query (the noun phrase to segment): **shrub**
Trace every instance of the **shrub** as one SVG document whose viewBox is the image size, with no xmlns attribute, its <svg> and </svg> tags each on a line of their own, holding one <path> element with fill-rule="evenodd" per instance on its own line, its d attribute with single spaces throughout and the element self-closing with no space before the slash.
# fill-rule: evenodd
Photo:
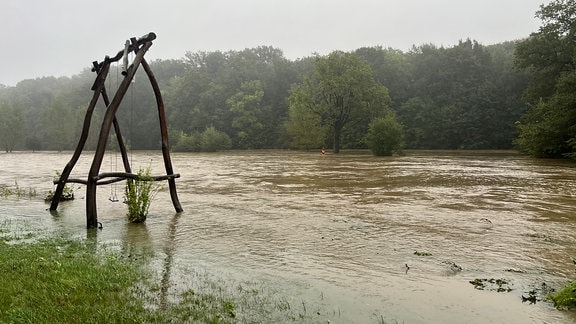
<svg viewBox="0 0 576 324">
<path fill-rule="evenodd" d="M 216 130 L 213 126 L 208 126 L 202 133 L 194 132 L 192 134 L 188 135 L 181 133 L 177 143 L 174 147 L 174 151 L 187 152 L 214 152 L 229 149 L 232 147 L 232 142 L 230 138 L 226 133 Z"/>
<path fill-rule="evenodd" d="M 404 133 L 403 128 L 396 120 L 394 114 L 388 114 L 387 116 L 376 119 L 370 124 L 366 141 L 373 154 L 377 156 L 390 156 L 395 153 L 400 153 L 404 145 Z"/>
<path fill-rule="evenodd" d="M 137 172 L 137 180 L 127 179 L 125 191 L 125 200 L 128 206 L 128 211 L 127 216 L 129 221 L 133 223 L 140 223 L 145 221 L 148 213 L 151 202 L 158 191 L 154 184 L 154 182 L 150 176 L 150 169 L 149 167 L 145 169 L 141 169 Z"/>
</svg>

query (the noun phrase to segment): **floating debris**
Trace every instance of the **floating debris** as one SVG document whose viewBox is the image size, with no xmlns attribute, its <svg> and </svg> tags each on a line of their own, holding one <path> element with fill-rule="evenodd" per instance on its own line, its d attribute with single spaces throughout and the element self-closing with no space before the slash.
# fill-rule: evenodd
<svg viewBox="0 0 576 324">
<path fill-rule="evenodd" d="M 509 283 L 504 279 L 496 279 L 492 278 L 490 279 L 476 279 L 469 282 L 473 285 L 475 289 L 482 290 L 487 290 L 499 292 L 509 292 L 513 289 L 509 287 Z"/>
<path fill-rule="evenodd" d="M 462 267 L 451 261 L 443 261 L 442 263 L 446 265 L 448 265 L 449 268 L 448 269 L 454 273 L 460 272 L 463 270 Z"/>
</svg>

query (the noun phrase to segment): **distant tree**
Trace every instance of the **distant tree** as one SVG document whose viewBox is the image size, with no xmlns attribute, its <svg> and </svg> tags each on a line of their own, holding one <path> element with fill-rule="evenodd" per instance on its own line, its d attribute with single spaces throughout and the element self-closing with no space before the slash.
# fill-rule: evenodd
<svg viewBox="0 0 576 324">
<path fill-rule="evenodd" d="M 230 137 L 226 133 L 219 131 L 212 126 L 208 126 L 201 134 L 201 151 L 206 152 L 214 152 L 218 151 L 227 150 L 232 147 L 232 141 Z"/>
<path fill-rule="evenodd" d="M 304 108 L 318 116 L 319 118 L 317 127 L 328 126 L 333 134 L 333 153 L 339 153 L 341 145 L 341 136 L 345 127 L 355 128 L 362 124 L 368 125 L 369 121 L 384 114 L 390 102 L 387 89 L 376 81 L 369 65 L 355 54 L 336 51 L 327 56 L 318 58 L 313 71 L 306 77 L 305 81 L 294 88 L 290 98 L 290 104 Z"/>
<path fill-rule="evenodd" d="M 230 109 L 232 117 L 232 123 L 231 125 L 234 130 L 234 137 L 238 148 L 263 148 L 266 138 L 266 127 L 264 123 L 265 117 L 270 112 L 270 107 L 263 105 L 264 92 L 262 88 L 262 83 L 258 80 L 243 82 L 238 92 L 228 99 L 226 102 Z"/>
<path fill-rule="evenodd" d="M 24 120 L 22 110 L 14 105 L 7 102 L 0 102 L 0 143 L 6 152 L 12 152 L 17 146 L 21 144 L 24 136 Z"/>
<path fill-rule="evenodd" d="M 201 133 L 196 131 L 189 135 L 181 133 L 174 148 L 175 151 L 184 152 L 213 152 L 230 149 L 232 146 L 232 141 L 228 135 L 220 131 L 216 130 L 213 126 L 209 126 Z"/>
<path fill-rule="evenodd" d="M 47 148 L 50 149 L 60 151 L 72 148 L 72 144 L 76 139 L 71 137 L 74 133 L 74 127 L 72 123 L 74 119 L 69 106 L 59 99 L 55 99 L 45 112 L 45 140 L 47 143 Z"/>
<path fill-rule="evenodd" d="M 311 149 L 325 145 L 325 140 L 327 136 L 329 129 L 328 125 L 323 125 L 320 116 L 307 109 L 303 103 L 308 101 L 308 99 L 300 98 L 298 96 L 307 94 L 303 92 L 295 93 L 290 98 L 289 118 L 285 124 L 286 130 L 290 137 L 290 147 L 301 149 Z"/>
</svg>

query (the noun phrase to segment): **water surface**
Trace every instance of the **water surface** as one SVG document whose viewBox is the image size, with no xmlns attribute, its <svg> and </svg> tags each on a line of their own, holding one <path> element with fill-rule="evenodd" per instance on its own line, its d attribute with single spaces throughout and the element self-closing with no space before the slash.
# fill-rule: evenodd
<svg viewBox="0 0 576 324">
<path fill-rule="evenodd" d="M 151 207 L 145 226 L 126 224 L 125 205 L 107 200 L 112 193 L 122 197 L 123 184 L 98 187 L 98 218 L 105 228 L 97 233 L 98 240 L 128 242 L 157 250 L 159 268 L 168 263 L 201 268 L 240 280 L 263 280 L 293 295 L 296 300 L 320 300 L 330 312 L 329 320 L 339 323 L 375 323 L 380 319 L 409 323 L 573 323 L 576 319 L 572 313 L 558 311 L 546 302 L 522 303 L 521 296 L 545 284 L 557 288 L 576 276 L 572 259 L 576 254 L 576 170 L 570 162 L 535 160 L 509 152 L 411 152 L 401 157 L 376 158 L 364 152 L 349 152 L 321 157 L 319 152 L 263 151 L 243 151 L 208 154 L 172 154 L 173 169 L 182 176 L 176 182 L 184 213 L 175 214 L 165 182 Z M 84 187 L 80 187 L 75 201 L 61 203 L 57 213 L 49 213 L 41 199 L 5 199 L 0 201 L 0 218 L 27 219 L 30 225 L 86 237 Z M 71 156 L 71 152 L 57 153 L 22 153 L 0 154 L 0 184 L 31 186 L 39 191 L 52 189 L 51 181 L 56 171 L 61 171 Z M 153 174 L 164 174 L 160 152 L 132 152 L 133 169 L 151 166 Z M 511 293 L 475 289 L 468 281 L 491 278 L 507 280 Z M 85 178 L 91 162 L 91 153 L 84 153 L 71 177 Z M 102 172 L 114 170 L 119 157 L 111 153 L 104 158 Z M 186 276 L 170 273 L 171 286 L 185 285 Z"/>
</svg>

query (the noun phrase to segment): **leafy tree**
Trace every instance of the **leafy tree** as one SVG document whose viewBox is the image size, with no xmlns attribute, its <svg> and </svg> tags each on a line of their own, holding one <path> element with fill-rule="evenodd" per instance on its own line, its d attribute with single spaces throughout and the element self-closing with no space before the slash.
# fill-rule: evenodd
<svg viewBox="0 0 576 324">
<path fill-rule="evenodd" d="M 397 121 L 393 113 L 390 113 L 383 117 L 376 118 L 370 125 L 367 137 L 366 139 L 369 147 L 375 156 L 390 156 L 396 153 L 400 153 L 404 145 L 403 134 L 403 128 Z"/>
<path fill-rule="evenodd" d="M 329 126 L 333 134 L 333 153 L 339 153 L 341 136 L 345 127 L 354 128 L 363 125 L 367 126 L 372 119 L 383 115 L 390 102 L 387 89 L 376 82 L 373 72 L 368 64 L 355 54 L 336 51 L 325 57 L 318 58 L 314 69 L 311 74 L 307 76 L 304 82 L 295 87 L 291 95 L 290 104 L 304 107 L 319 117 L 319 127 Z"/>
<path fill-rule="evenodd" d="M 20 144 L 24 134 L 24 118 L 21 109 L 13 105 L 6 102 L 0 102 L 0 143 L 6 152 L 11 152 Z"/>
<path fill-rule="evenodd" d="M 322 126 L 320 116 L 315 114 L 304 105 L 302 103 L 307 101 L 307 99 L 299 98 L 298 95 L 307 95 L 303 92 L 295 92 L 290 98 L 289 118 L 285 125 L 286 130 L 291 139 L 290 146 L 299 149 L 310 149 L 324 145 L 324 143 L 328 133 L 328 126 L 326 125 Z"/>
<path fill-rule="evenodd" d="M 190 135 L 188 135 L 181 133 L 178 139 L 177 143 L 174 147 L 174 151 L 187 152 L 213 152 L 230 149 L 232 145 L 232 141 L 228 135 L 222 132 L 217 130 L 212 126 L 205 129 L 202 133 L 194 132 Z"/>
<path fill-rule="evenodd" d="M 47 148 L 60 151 L 72 148 L 73 138 L 72 139 L 73 129 L 70 124 L 73 120 L 70 108 L 60 99 L 55 99 L 45 112 L 45 116 L 46 134 Z"/>
<path fill-rule="evenodd" d="M 241 148 L 262 148 L 266 137 L 266 128 L 263 122 L 265 116 L 271 108 L 262 104 L 264 93 L 261 82 L 257 80 L 242 82 L 240 90 L 226 101 L 233 116 L 231 125 L 235 131 L 234 135 L 237 142 L 237 146 Z"/>
<path fill-rule="evenodd" d="M 516 143 L 521 150 L 538 157 L 551 157 L 576 156 L 576 97 L 574 93 L 576 82 L 576 0 L 555 0 L 546 5 L 542 5 L 535 15 L 544 22 L 538 32 L 532 33 L 530 37 L 518 44 L 516 52 L 516 65 L 520 68 L 528 69 L 533 74 L 533 81 L 525 94 L 530 104 L 530 108 L 518 124 L 519 134 Z"/>
</svg>

